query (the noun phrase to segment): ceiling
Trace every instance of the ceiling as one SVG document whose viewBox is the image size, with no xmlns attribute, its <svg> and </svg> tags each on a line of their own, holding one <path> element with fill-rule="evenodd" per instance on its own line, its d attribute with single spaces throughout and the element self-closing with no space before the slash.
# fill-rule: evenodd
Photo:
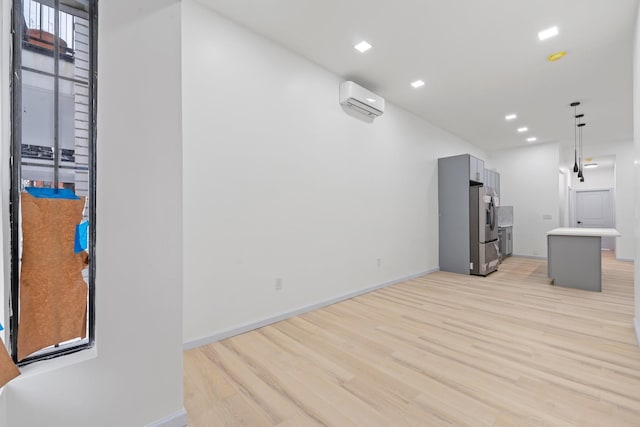
<svg viewBox="0 0 640 427">
<path fill-rule="evenodd" d="M 585 113 L 584 144 L 631 140 L 633 134 L 632 111 L 632 48 L 638 0 L 393 0 L 199 0 L 228 18 L 292 50 L 345 79 L 352 80 L 381 95 L 391 102 L 486 150 L 526 146 L 526 137 L 537 136 L 537 143 L 554 142 L 573 143 L 573 109 L 568 105 L 573 101 L 581 101 L 580 112 Z M 559 36 L 539 42 L 537 32 L 558 25 Z M 362 55 L 352 47 L 364 39 L 374 47 Z M 566 51 L 566 57 L 550 63 L 546 57 L 558 51 Z M 412 89 L 410 82 L 423 79 L 427 84 L 419 89 Z M 504 121 L 507 113 L 516 113 L 519 117 L 511 122 Z M 522 135 L 515 130 L 522 125 L 530 130 Z"/>
<path fill-rule="evenodd" d="M 614 169 L 616 162 L 616 155 L 600 155 L 596 156 L 585 157 L 583 164 L 597 164 L 598 170 L 608 169 Z M 572 157 L 571 160 L 566 162 L 562 166 L 563 167 L 572 172 L 574 164 L 574 160 Z M 613 174 L 613 170 L 609 171 Z M 586 177 L 587 172 L 585 172 Z"/>
</svg>

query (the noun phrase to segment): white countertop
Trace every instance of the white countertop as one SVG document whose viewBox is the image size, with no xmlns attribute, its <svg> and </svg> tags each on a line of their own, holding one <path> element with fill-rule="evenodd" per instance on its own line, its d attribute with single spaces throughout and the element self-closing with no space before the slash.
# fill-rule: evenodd
<svg viewBox="0 0 640 427">
<path fill-rule="evenodd" d="M 616 229 L 612 228 L 557 228 L 547 232 L 547 236 L 553 235 L 576 236 L 590 236 L 613 237 L 619 237 L 620 233 Z"/>
</svg>

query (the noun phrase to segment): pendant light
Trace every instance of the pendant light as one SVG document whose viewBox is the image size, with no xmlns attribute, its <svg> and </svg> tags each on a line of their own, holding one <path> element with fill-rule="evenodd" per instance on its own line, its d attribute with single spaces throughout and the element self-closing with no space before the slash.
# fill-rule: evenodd
<svg viewBox="0 0 640 427">
<path fill-rule="evenodd" d="M 577 158 L 577 117 L 578 119 L 577 112 L 577 108 L 580 104 L 581 103 L 576 101 L 576 102 L 571 103 L 570 106 L 574 107 L 574 163 L 573 172 L 575 173 L 579 172 L 579 170 Z"/>
</svg>

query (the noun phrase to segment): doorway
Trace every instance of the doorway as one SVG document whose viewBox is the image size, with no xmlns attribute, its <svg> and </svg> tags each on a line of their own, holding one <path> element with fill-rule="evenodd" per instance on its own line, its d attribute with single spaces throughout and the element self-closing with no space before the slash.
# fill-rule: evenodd
<svg viewBox="0 0 640 427">
<path fill-rule="evenodd" d="M 609 188 L 607 189 L 596 189 L 572 190 L 570 199 L 571 223 L 570 227 L 587 228 L 615 228 L 615 218 L 614 197 L 613 189 Z M 611 237 L 602 237 L 602 249 L 611 251 L 615 250 L 615 238 Z"/>
</svg>

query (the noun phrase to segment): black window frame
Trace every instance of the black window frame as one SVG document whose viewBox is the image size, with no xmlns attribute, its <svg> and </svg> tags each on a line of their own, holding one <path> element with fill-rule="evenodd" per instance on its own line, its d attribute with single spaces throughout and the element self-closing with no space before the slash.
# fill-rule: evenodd
<svg viewBox="0 0 640 427">
<path fill-rule="evenodd" d="M 10 268 L 11 288 L 9 306 L 9 336 L 11 357 L 19 367 L 40 361 L 51 359 L 91 348 L 95 345 L 95 288 L 96 266 L 96 158 L 97 78 L 98 0 L 87 0 L 89 12 L 83 17 L 89 22 L 89 60 L 88 93 L 89 98 L 88 113 L 88 171 L 89 177 L 88 200 L 89 232 L 88 301 L 87 312 L 88 320 L 86 341 L 57 346 L 17 361 L 19 318 L 19 270 L 20 266 L 19 253 L 19 227 L 22 154 L 22 96 L 21 92 L 22 70 L 22 52 L 24 48 L 24 11 L 23 0 L 12 0 L 12 20 L 11 106 L 11 138 L 10 161 L 11 178 L 9 212 L 11 236 L 11 259 Z M 38 0 L 43 4 L 53 7 L 55 11 L 68 12 L 59 0 Z M 56 43 L 58 57 L 54 54 L 56 69 L 51 76 L 56 80 L 60 78 L 57 66 L 58 61 L 65 60 L 66 52 L 60 52 Z M 59 155 L 54 166 L 54 178 L 58 181 Z M 58 106 L 56 102 L 55 111 L 57 124 Z M 56 136 L 55 149 L 60 148 Z M 60 27 L 56 25 L 55 31 L 57 36 Z M 59 18 L 55 16 L 56 24 Z"/>
</svg>

